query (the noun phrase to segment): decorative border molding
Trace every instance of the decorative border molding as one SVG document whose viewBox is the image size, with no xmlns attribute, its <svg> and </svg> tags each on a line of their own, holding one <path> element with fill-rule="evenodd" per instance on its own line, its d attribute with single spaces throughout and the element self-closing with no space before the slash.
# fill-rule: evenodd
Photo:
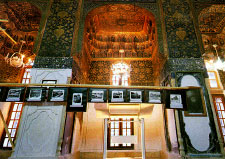
<svg viewBox="0 0 225 159">
<path fill-rule="evenodd" d="M 36 57 L 35 60 L 33 67 L 34 68 L 45 68 L 62 69 L 68 69 L 72 68 L 73 58 L 71 57 Z"/>
<path fill-rule="evenodd" d="M 205 72 L 206 70 L 204 62 L 205 61 L 201 58 L 172 58 L 168 59 L 168 60 L 165 65 L 165 68 L 167 68 L 167 71 L 175 72 L 180 71 L 193 71 L 191 72 L 198 71 Z"/>
</svg>

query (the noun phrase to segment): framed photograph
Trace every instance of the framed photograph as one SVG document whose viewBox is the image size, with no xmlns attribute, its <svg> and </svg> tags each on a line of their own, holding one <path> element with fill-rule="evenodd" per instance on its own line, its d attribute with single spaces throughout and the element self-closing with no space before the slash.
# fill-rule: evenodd
<svg viewBox="0 0 225 159">
<path fill-rule="evenodd" d="M 83 107 L 82 102 L 82 98 L 83 94 L 81 93 L 73 93 L 72 105 L 69 106 L 74 107 Z"/>
<path fill-rule="evenodd" d="M 199 116 L 199 117 L 203 116 L 207 116 L 206 108 L 203 92 L 202 88 L 194 88 L 186 90 L 186 92 L 187 100 L 186 98 L 187 104 L 187 109 L 184 113 L 185 116 Z"/>
<path fill-rule="evenodd" d="M 44 87 L 27 87 L 26 96 L 25 100 L 28 102 L 36 102 L 45 101 L 46 95 L 46 88 Z"/>
<path fill-rule="evenodd" d="M 85 88 L 75 88 L 71 87 L 73 88 L 69 88 L 68 98 L 67 107 L 67 112 L 86 112 L 87 102 L 87 90 L 89 89 Z"/>
<path fill-rule="evenodd" d="M 170 108 L 174 108 L 175 109 L 177 108 L 180 109 L 178 108 L 183 109 L 182 98 L 181 94 L 170 94 Z"/>
<path fill-rule="evenodd" d="M 67 100 L 67 94 L 68 88 L 64 87 L 49 87 L 48 96 L 48 102 L 63 102 Z"/>
<path fill-rule="evenodd" d="M 161 98 L 161 92 L 159 91 L 151 91 L 151 89 L 148 93 L 148 102 L 151 103 L 162 103 Z"/>
<path fill-rule="evenodd" d="M 13 101 L 11 102 L 16 101 L 20 101 L 22 92 L 22 89 L 20 88 L 9 88 L 8 93 L 6 100 L 7 101 Z"/>
<path fill-rule="evenodd" d="M 42 93 L 42 89 L 37 89 L 39 88 L 35 89 L 31 89 L 29 95 L 29 99 L 28 97 L 27 101 L 41 101 Z"/>
<path fill-rule="evenodd" d="M 123 91 L 119 91 L 118 89 L 118 91 L 114 90 L 113 92 L 112 90 L 111 102 L 124 102 L 123 93 Z"/>
<path fill-rule="evenodd" d="M 174 109 L 185 110 L 187 109 L 186 94 L 186 90 L 176 89 L 172 90 L 164 90 L 165 95 L 166 93 L 165 107 L 168 109 Z"/>
<path fill-rule="evenodd" d="M 57 84 L 57 80 L 42 80 L 42 84 Z M 48 89 L 51 87 L 56 87 L 54 86 L 43 86 L 41 87 L 46 87 Z"/>
<path fill-rule="evenodd" d="M 127 100 L 126 95 L 126 89 L 109 89 L 108 98 L 108 102 L 111 103 L 121 103 L 126 102 L 126 98 Z"/>
<path fill-rule="evenodd" d="M 96 91 L 92 91 L 91 98 L 91 102 L 104 102 L 103 97 L 104 99 L 104 91 L 99 90 L 99 92 L 97 89 Z"/>
<path fill-rule="evenodd" d="M 64 101 L 64 97 L 65 91 L 64 89 L 54 89 L 53 88 L 52 92 L 51 96 L 52 94 L 50 101 Z"/>
<path fill-rule="evenodd" d="M 107 102 L 107 89 L 103 89 L 99 88 L 101 89 L 94 88 L 90 88 L 89 91 L 89 97 L 88 101 L 91 102 L 96 103 L 100 103 Z"/>
<path fill-rule="evenodd" d="M 130 91 L 130 102 L 142 102 L 142 91 Z"/>
<path fill-rule="evenodd" d="M 42 84 L 56 84 L 57 82 L 57 80 L 42 80 Z"/>
</svg>

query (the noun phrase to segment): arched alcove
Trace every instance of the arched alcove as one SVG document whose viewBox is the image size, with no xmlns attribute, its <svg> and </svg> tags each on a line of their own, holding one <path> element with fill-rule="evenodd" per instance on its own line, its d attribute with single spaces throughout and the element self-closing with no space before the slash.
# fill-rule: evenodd
<svg viewBox="0 0 225 159">
<path fill-rule="evenodd" d="M 111 67 L 113 63 L 123 60 L 131 66 L 130 79 L 130 85 L 156 85 L 158 79 L 155 75 L 160 73 L 153 72 L 163 65 L 159 63 L 156 66 L 154 63 L 158 57 L 158 52 L 157 29 L 156 20 L 153 14 L 145 9 L 134 5 L 126 4 L 109 4 L 93 9 L 86 15 L 83 37 L 82 50 L 81 54 L 83 58 L 82 62 L 81 69 L 88 74 L 86 83 L 95 84 L 106 84 L 108 85 L 112 83 L 110 75 L 111 75 Z"/>
</svg>

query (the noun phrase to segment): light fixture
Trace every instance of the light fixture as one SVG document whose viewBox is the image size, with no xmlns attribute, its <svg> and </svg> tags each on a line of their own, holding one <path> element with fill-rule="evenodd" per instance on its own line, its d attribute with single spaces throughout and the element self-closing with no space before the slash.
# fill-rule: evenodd
<svg viewBox="0 0 225 159">
<path fill-rule="evenodd" d="M 22 46 L 25 42 L 26 41 L 21 41 L 21 45 L 19 51 L 20 52 L 17 52 L 13 53 L 10 57 L 8 52 L 7 56 L 5 57 L 5 61 L 11 65 L 11 66 L 16 67 L 22 67 L 24 66 L 24 62 L 23 62 L 25 55 L 24 55 L 20 53 L 22 48 Z"/>
</svg>

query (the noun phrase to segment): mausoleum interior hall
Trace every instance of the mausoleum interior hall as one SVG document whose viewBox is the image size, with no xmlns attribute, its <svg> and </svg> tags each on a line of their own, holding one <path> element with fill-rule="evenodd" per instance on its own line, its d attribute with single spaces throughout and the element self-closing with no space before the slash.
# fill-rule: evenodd
<svg viewBox="0 0 225 159">
<path fill-rule="evenodd" d="M 225 41 L 225 0 L 1 0 L 0 5 L 0 159 L 125 159 L 221 159 L 225 158 Z"/>
</svg>

